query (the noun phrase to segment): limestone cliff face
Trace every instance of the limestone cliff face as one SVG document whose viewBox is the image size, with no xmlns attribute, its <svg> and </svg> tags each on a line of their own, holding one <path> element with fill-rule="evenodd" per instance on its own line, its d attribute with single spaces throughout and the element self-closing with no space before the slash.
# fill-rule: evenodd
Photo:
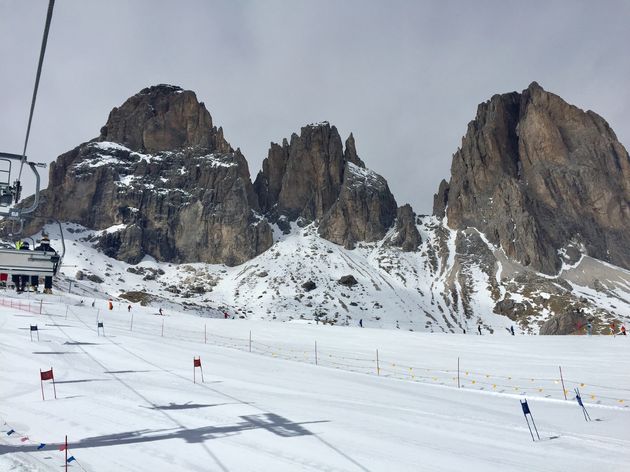
<svg viewBox="0 0 630 472">
<path fill-rule="evenodd" d="M 591 111 L 584 112 L 532 83 L 526 90 L 492 97 L 489 101 L 479 105 L 476 118 L 469 125 L 460 149 L 453 156 L 450 183 L 443 182 L 434 200 L 434 215 L 447 215 L 449 226 L 456 229 L 475 227 L 484 233 L 490 241 L 501 246 L 508 256 L 526 265 L 548 274 L 556 273 L 562 264 L 559 252 L 571 247 L 579 247 L 593 257 L 630 269 L 630 181 L 630 157 L 604 119 Z"/>
<path fill-rule="evenodd" d="M 272 245 L 271 227 L 257 214 L 259 206 L 250 178 L 247 162 L 238 150 L 234 151 L 225 140 L 220 128 L 213 127 L 210 115 L 192 92 L 171 86 L 157 86 L 143 90 L 112 111 L 99 137 L 62 155 L 51 165 L 48 191 L 44 192 L 46 212 L 63 221 L 75 222 L 96 230 L 115 227 L 101 237 L 100 245 L 108 255 L 134 263 L 149 255 L 163 261 L 239 264 L 256 256 Z"/>
<path fill-rule="evenodd" d="M 357 153 L 353 135 L 349 136 L 344 146 L 336 128 L 325 122 L 303 127 L 299 136 L 293 133 L 290 143 L 284 140 L 282 146 L 273 143 L 254 184 L 263 211 L 271 219 L 278 222 L 299 220 L 320 222 L 319 232 L 322 237 L 350 248 L 358 241 L 372 242 L 381 239 L 393 224 L 396 217 L 396 203 L 384 178 L 366 168 Z"/>
</svg>

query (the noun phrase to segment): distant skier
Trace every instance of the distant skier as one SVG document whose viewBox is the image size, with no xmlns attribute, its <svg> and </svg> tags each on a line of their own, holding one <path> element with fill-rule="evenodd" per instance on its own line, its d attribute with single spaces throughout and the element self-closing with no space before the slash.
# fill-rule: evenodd
<svg viewBox="0 0 630 472">
<path fill-rule="evenodd" d="M 228 313 L 226 312 L 224 312 L 224 319 L 228 319 L 229 317 Z"/>
<path fill-rule="evenodd" d="M 621 335 L 626 336 L 626 330 L 625 325 L 622 325 L 621 328 Z"/>
<path fill-rule="evenodd" d="M 164 316 L 162 308 L 160 306 L 159 310 L 159 314 L 162 316 Z"/>
<path fill-rule="evenodd" d="M 91 305 L 92 308 L 96 307 L 95 306 L 95 301 L 94 299 Z"/>
<path fill-rule="evenodd" d="M 131 310 L 131 305 L 129 304 L 127 308 L 128 308 L 128 312 L 132 311 Z"/>
<path fill-rule="evenodd" d="M 398 319 L 396 322 L 396 328 L 399 329 L 400 329 Z"/>
<path fill-rule="evenodd" d="M 612 322 L 610 326 L 611 333 L 614 337 L 616 334 L 616 327 L 614 322 Z"/>
<path fill-rule="evenodd" d="M 478 334 L 481 335 L 482 335 L 481 326 L 482 325 L 478 325 Z"/>
<path fill-rule="evenodd" d="M 363 327 L 363 322 L 361 318 L 359 321 L 359 325 L 362 329 Z"/>
<path fill-rule="evenodd" d="M 592 334 L 592 326 L 591 322 L 588 322 L 586 326 L 587 328 L 587 333 L 590 337 Z"/>
<path fill-rule="evenodd" d="M 113 300 L 110 298 L 108 301 L 108 308 L 110 311 L 113 310 Z"/>
<path fill-rule="evenodd" d="M 515 334 L 514 327 L 512 326 L 510 326 L 510 332 L 513 337 Z"/>
</svg>

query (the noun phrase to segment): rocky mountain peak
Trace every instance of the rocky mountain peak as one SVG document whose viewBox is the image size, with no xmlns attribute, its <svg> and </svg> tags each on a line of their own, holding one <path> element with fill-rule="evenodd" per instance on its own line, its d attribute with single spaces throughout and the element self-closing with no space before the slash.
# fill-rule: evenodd
<svg viewBox="0 0 630 472">
<path fill-rule="evenodd" d="M 98 140 L 119 143 L 134 151 L 150 153 L 164 151 L 171 151 L 188 147 L 199 147 L 218 152 L 225 153 L 233 151 L 224 138 L 222 129 L 213 126 L 212 119 L 204 104 L 199 102 L 194 92 L 171 85 L 161 84 L 144 89 L 111 111 L 106 124 L 102 129 Z"/>
<path fill-rule="evenodd" d="M 492 96 L 490 100 L 479 105 L 475 119 L 470 122 L 461 146 L 453 157 L 450 183 L 443 182 L 434 200 L 434 215 L 447 215 L 449 226 L 456 229 L 476 227 L 493 243 L 499 245 L 507 255 L 525 265 L 548 274 L 556 273 L 562 265 L 560 254 L 570 247 L 580 247 L 591 256 L 630 269 L 630 165 L 630 157 L 605 120 L 592 111 L 584 111 L 571 105 L 534 82 L 525 91 Z"/>
</svg>

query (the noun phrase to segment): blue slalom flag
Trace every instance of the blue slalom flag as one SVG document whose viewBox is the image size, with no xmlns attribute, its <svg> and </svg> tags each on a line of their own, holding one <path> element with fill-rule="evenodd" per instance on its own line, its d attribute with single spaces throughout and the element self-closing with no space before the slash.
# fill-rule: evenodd
<svg viewBox="0 0 630 472">
<path fill-rule="evenodd" d="M 13 434 L 14 432 L 15 434 L 15 430 L 14 429 L 10 429 L 12 430 L 9 430 L 6 434 L 9 436 Z"/>
<path fill-rule="evenodd" d="M 45 443 L 40 443 L 38 447 L 37 446 L 37 450 L 39 450 L 43 449 L 46 445 Z"/>
<path fill-rule="evenodd" d="M 579 405 L 580 406 L 584 408 L 584 407 L 581 396 L 578 393 L 576 396 L 576 399 Z"/>
<path fill-rule="evenodd" d="M 70 456 L 67 460 L 67 463 L 69 463 L 73 461 L 77 461 L 76 460 L 74 456 Z"/>
<path fill-rule="evenodd" d="M 521 404 L 524 415 L 531 414 L 527 401 L 523 401 L 525 402 L 521 402 Z"/>
</svg>

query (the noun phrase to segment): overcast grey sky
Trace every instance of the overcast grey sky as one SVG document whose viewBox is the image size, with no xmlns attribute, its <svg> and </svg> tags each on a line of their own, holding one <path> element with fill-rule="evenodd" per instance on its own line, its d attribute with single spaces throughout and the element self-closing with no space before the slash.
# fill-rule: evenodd
<svg viewBox="0 0 630 472">
<path fill-rule="evenodd" d="M 242 148 L 254 179 L 271 141 L 278 142 L 308 123 L 327 120 L 338 127 L 343 139 L 353 131 L 359 154 L 367 166 L 386 177 L 399 204 L 410 202 L 417 213 L 429 213 L 439 180 L 448 177 L 451 159 L 479 103 L 498 93 L 524 89 L 533 80 L 579 107 L 596 111 L 609 122 L 624 145 L 630 145 L 630 1 L 489 1 L 264 0 L 254 1 L 172 0 L 57 0 L 28 152 L 32 160 L 51 162 L 60 154 L 97 135 L 112 108 L 150 84 L 169 83 L 192 89 L 206 106 L 232 146 Z M 48 0 L 0 0 L 0 151 L 21 153 Z"/>
</svg>

